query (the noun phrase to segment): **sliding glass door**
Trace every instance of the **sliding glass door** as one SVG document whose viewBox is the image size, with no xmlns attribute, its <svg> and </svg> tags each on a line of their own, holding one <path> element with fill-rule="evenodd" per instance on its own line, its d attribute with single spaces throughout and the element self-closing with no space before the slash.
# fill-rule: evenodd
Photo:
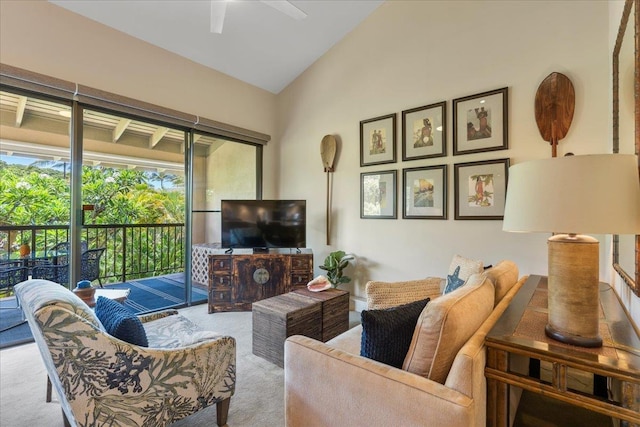
<svg viewBox="0 0 640 427">
<path fill-rule="evenodd" d="M 187 303 L 188 285 L 185 276 L 185 142 L 186 132 L 165 125 L 91 109 L 85 109 L 83 117 L 82 158 L 82 243 L 99 263 L 101 281 L 109 288 L 129 288 L 132 296 L 124 303 L 137 311 L 145 312 Z M 82 259 L 83 267 L 90 260 Z"/>
<path fill-rule="evenodd" d="M 29 269 L 29 275 L 36 263 L 47 261 L 49 251 L 58 243 L 67 241 L 70 216 L 70 128 L 71 104 L 25 92 L 2 90 L 0 97 L 0 263 L 20 259 Z"/>
<path fill-rule="evenodd" d="M 209 274 L 208 255 L 220 247 L 221 232 L 220 227 L 220 201 L 226 199 L 255 199 L 261 197 L 261 166 L 262 146 L 240 143 L 226 139 L 195 132 L 193 136 L 192 167 L 192 184 L 190 192 L 192 249 L 191 253 L 192 277 L 194 296 L 201 293 L 206 295 Z"/>
<path fill-rule="evenodd" d="M 220 201 L 224 199 L 261 199 L 262 147 L 271 139 L 268 135 L 67 81 L 4 65 L 0 102 L 0 190 L 0 261 L 22 256 L 20 252 L 28 246 L 32 257 L 43 257 L 52 266 L 63 266 L 63 276 L 55 280 L 72 289 L 79 280 L 86 278 L 95 286 L 131 288 L 129 307 L 137 300 L 134 290 L 162 296 L 161 303 L 138 303 L 137 312 L 207 301 L 207 257 L 197 248 L 213 248 L 220 245 Z M 168 292 L 170 285 L 179 288 L 178 293 Z M 30 275 L 36 262 L 29 261 Z"/>
</svg>

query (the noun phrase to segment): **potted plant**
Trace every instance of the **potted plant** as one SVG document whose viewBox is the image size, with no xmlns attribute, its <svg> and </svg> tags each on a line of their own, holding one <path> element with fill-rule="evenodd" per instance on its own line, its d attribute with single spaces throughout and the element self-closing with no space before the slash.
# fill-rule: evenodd
<svg viewBox="0 0 640 427">
<path fill-rule="evenodd" d="M 350 282 L 351 278 L 343 275 L 343 270 L 348 266 L 350 261 L 354 259 L 354 255 L 348 254 L 340 250 L 338 251 L 332 252 L 324 259 L 324 264 L 319 266 L 320 269 L 327 271 L 327 278 L 334 289 L 339 285 Z"/>
</svg>

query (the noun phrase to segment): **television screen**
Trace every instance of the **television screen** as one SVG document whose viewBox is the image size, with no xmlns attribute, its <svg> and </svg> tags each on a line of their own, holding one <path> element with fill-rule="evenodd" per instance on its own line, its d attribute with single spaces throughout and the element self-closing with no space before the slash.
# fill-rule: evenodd
<svg viewBox="0 0 640 427">
<path fill-rule="evenodd" d="M 302 248 L 306 247 L 306 200 L 222 200 L 221 205 L 221 246 L 225 248 Z"/>
</svg>

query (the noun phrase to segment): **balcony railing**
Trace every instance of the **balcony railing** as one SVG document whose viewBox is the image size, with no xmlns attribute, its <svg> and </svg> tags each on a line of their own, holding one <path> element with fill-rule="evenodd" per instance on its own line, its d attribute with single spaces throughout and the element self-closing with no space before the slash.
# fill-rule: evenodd
<svg viewBox="0 0 640 427">
<path fill-rule="evenodd" d="M 81 240 L 86 242 L 89 249 L 106 248 L 100 260 L 100 278 L 103 283 L 125 282 L 131 280 L 184 271 L 185 238 L 183 222 L 171 224 L 129 224 L 83 225 Z M 21 258 L 19 252 L 21 244 L 26 243 L 30 246 L 31 253 L 36 256 L 47 256 L 55 245 L 69 240 L 69 227 L 65 225 L 37 225 L 35 226 L 0 226 L 0 260 Z"/>
</svg>

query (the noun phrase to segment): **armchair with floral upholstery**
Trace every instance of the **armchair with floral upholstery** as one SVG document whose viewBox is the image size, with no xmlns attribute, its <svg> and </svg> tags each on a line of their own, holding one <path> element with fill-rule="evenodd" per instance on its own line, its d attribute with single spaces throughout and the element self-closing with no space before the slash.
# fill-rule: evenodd
<svg viewBox="0 0 640 427">
<path fill-rule="evenodd" d="M 236 343 L 234 338 L 203 330 L 175 310 L 169 310 L 140 317 L 148 340 L 148 347 L 131 344 L 109 335 L 94 312 L 74 293 L 54 282 L 32 279 L 18 284 L 14 289 L 22 305 L 51 381 L 57 393 L 67 422 L 73 426 L 109 425 L 114 426 L 166 426 L 213 404 L 217 404 L 217 424 L 221 426 L 226 423 L 230 400 L 235 390 L 236 364 Z"/>
</svg>

